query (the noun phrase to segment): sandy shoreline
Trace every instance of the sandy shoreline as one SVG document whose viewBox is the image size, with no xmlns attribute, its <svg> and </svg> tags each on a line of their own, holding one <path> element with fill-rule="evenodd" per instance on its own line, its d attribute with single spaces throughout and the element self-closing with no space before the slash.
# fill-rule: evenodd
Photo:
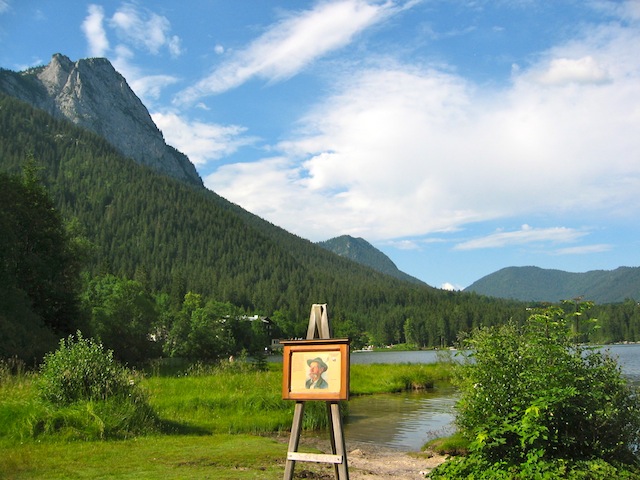
<svg viewBox="0 0 640 480">
<path fill-rule="evenodd" d="M 347 457 L 350 480 L 371 480 L 375 479 L 388 480 L 413 480 L 424 479 L 432 469 L 444 462 L 446 457 L 428 452 L 408 452 L 382 447 L 368 443 L 351 442 L 347 441 Z M 321 480 L 335 479 L 333 465 L 302 462 L 297 462 L 294 473 L 294 478 L 305 478 Z M 330 448 L 326 443 L 314 438 L 306 439 L 301 439 L 300 451 L 311 449 L 325 453 L 330 453 Z"/>
</svg>

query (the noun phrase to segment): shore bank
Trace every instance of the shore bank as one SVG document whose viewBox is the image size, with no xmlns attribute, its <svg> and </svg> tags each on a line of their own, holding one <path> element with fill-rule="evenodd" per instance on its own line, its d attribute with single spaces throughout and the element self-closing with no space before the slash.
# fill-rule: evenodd
<svg viewBox="0 0 640 480">
<path fill-rule="evenodd" d="M 375 445 L 370 443 L 352 442 L 346 440 L 349 474 L 350 480 L 415 480 L 428 478 L 428 474 L 431 470 L 445 461 L 447 457 L 429 452 L 407 452 Z M 296 462 L 294 477 L 321 480 L 329 480 L 335 478 L 332 465 L 301 462 Z M 301 438 L 300 445 L 300 450 L 315 450 L 325 453 L 331 453 L 328 439 L 312 437 Z M 279 441 L 288 443 L 288 437 L 279 437 Z"/>
</svg>

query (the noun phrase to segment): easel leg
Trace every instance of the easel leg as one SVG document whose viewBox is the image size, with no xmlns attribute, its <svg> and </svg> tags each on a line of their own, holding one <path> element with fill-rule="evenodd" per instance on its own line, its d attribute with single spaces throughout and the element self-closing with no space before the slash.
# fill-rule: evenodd
<svg viewBox="0 0 640 480">
<path fill-rule="evenodd" d="M 338 401 L 328 403 L 331 414 L 331 441 L 333 453 L 343 457 L 343 461 L 341 464 L 335 465 L 336 473 L 336 477 L 340 480 L 349 480 L 348 466 L 345 441 L 343 433 L 342 422 L 340 414 Z"/>
<path fill-rule="evenodd" d="M 298 448 L 302 424 L 304 409 L 304 402 L 296 402 L 292 426 L 288 449 L 288 452 L 297 452 Z M 291 460 L 287 459 L 285 467 L 284 480 L 292 480 L 295 466 L 295 460 Z"/>
<path fill-rule="evenodd" d="M 328 419 L 329 421 L 329 430 L 330 436 L 331 454 L 337 454 L 335 432 L 334 428 L 332 406 L 334 402 L 326 401 Z M 334 464 L 334 473 L 336 479 L 340 479 L 340 476 L 338 468 L 338 464 Z"/>
</svg>

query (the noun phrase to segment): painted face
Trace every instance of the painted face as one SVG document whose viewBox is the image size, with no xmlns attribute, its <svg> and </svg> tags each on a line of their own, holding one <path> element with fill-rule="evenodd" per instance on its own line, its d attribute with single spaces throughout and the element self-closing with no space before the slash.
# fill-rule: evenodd
<svg viewBox="0 0 640 480">
<path fill-rule="evenodd" d="M 309 374 L 311 378 L 314 382 L 318 380 L 320 376 L 324 371 L 324 369 L 317 363 L 319 362 L 311 362 L 309 370 Z"/>
</svg>

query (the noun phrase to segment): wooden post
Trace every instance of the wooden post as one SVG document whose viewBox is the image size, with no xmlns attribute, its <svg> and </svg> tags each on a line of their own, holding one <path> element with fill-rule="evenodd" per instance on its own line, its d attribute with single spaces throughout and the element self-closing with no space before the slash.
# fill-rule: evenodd
<svg viewBox="0 0 640 480">
<path fill-rule="evenodd" d="M 292 480 L 296 461 L 301 461 L 325 463 L 330 463 L 334 465 L 335 479 L 340 480 L 349 480 L 347 456 L 342 423 L 339 408 L 339 401 L 326 401 L 330 431 L 331 455 L 299 453 L 298 449 L 304 411 L 304 402 L 297 400 L 295 408 L 285 467 L 284 480 Z M 307 340 L 320 339 L 331 339 L 326 304 L 312 304 L 307 334 Z"/>
<path fill-rule="evenodd" d="M 297 452 L 302 424 L 304 409 L 304 402 L 296 402 L 288 449 L 288 453 L 293 452 Z M 290 460 L 288 454 L 285 469 L 284 480 L 291 480 L 293 477 L 293 473 L 295 465 L 295 460 Z"/>
</svg>

